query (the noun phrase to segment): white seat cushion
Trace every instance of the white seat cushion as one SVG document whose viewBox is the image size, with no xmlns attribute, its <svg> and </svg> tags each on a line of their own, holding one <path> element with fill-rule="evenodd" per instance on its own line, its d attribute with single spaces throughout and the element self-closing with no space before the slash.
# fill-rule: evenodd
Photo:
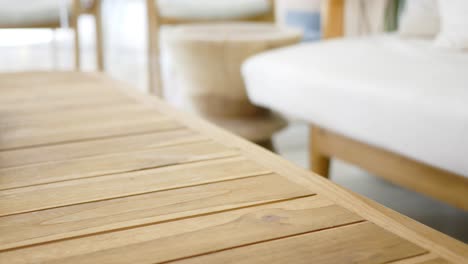
<svg viewBox="0 0 468 264">
<path fill-rule="evenodd" d="M 32 1 L 18 0 L 14 1 L 8 0 L 0 0 L 0 27 L 5 26 L 24 27 L 54 23 L 58 22 L 60 19 L 60 6 L 61 8 L 60 0 L 36 0 Z M 68 8 L 70 7 L 70 0 L 65 0 Z"/>
<path fill-rule="evenodd" d="M 157 4 L 161 16 L 181 19 L 194 20 L 203 20 L 216 19 L 221 20 L 245 18 L 265 14 L 271 9 L 270 4 L 268 0 L 155 0 Z"/>
<path fill-rule="evenodd" d="M 350 39 L 304 44 L 260 54 L 247 60 L 242 69 L 250 98 L 254 103 L 271 108 L 287 115 L 307 121 L 360 141 L 392 151 L 414 159 L 468 177 L 468 53 L 436 49 L 430 40 L 404 40 L 392 35 L 385 35 L 358 39 Z"/>
</svg>

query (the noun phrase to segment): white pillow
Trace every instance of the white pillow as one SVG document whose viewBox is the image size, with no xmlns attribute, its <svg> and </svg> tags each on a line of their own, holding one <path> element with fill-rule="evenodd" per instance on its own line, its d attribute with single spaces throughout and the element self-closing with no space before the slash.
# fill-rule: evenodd
<svg viewBox="0 0 468 264">
<path fill-rule="evenodd" d="M 404 8 L 399 20 L 399 35 L 406 37 L 432 37 L 436 36 L 439 31 L 439 25 L 440 23 L 438 3 L 437 0 L 406 0 L 405 3 Z"/>
<path fill-rule="evenodd" d="M 462 49 L 468 49 L 468 0 L 440 0 L 439 2 L 441 19 L 441 29 L 437 37 L 435 42 L 436 46 L 449 48 Z"/>
</svg>

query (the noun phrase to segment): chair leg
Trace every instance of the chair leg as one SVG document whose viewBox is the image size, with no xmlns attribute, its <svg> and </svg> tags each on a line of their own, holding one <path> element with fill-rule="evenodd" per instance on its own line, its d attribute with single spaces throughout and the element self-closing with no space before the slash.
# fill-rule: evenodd
<svg viewBox="0 0 468 264">
<path fill-rule="evenodd" d="M 94 12 L 96 39 L 96 62 L 98 71 L 103 71 L 104 69 L 104 50 L 103 46 L 102 17 L 102 2 L 101 0 L 97 0 L 94 8 Z"/>
<path fill-rule="evenodd" d="M 163 97 L 162 79 L 161 81 L 162 75 L 160 64 L 159 32 L 157 8 L 156 8 L 154 0 L 147 0 L 146 3 L 147 12 L 147 16 L 148 40 L 147 48 L 148 52 L 148 80 L 149 92 L 159 97 Z"/>
<path fill-rule="evenodd" d="M 160 52 L 157 44 L 155 48 L 154 42 L 150 41 L 148 43 L 148 84 L 149 89 L 148 89 L 150 93 L 157 96 L 161 98 L 163 97 L 163 90 L 161 76 L 162 78 L 162 71 L 160 63 Z M 159 33 L 153 32 L 152 34 L 157 34 Z M 148 38 L 152 38 L 151 34 Z"/>
<path fill-rule="evenodd" d="M 75 0 L 74 2 L 73 0 L 73 8 L 71 16 L 71 26 L 74 32 L 74 41 L 75 61 L 75 70 L 79 71 L 80 69 L 81 64 L 80 51 L 80 44 L 79 31 L 78 20 L 80 15 L 81 9 L 81 4 L 79 0 Z"/>
<path fill-rule="evenodd" d="M 58 70 L 58 60 L 59 62 L 58 53 L 58 48 L 57 31 L 59 29 L 53 28 L 51 34 L 52 32 L 51 47 L 51 52 L 52 66 L 52 70 Z"/>
<path fill-rule="evenodd" d="M 326 178 L 329 178 L 330 162 L 330 157 L 324 154 L 320 149 L 320 145 L 321 133 L 320 129 L 310 125 L 309 147 L 310 163 L 310 167 L 312 171 Z"/>
</svg>

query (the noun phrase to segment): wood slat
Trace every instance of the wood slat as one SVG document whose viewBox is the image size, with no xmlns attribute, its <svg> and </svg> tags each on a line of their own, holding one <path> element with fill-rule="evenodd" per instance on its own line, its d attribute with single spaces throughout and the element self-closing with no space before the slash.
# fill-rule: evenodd
<svg viewBox="0 0 468 264">
<path fill-rule="evenodd" d="M 122 103 L 118 104 L 107 104 L 91 106 L 89 105 L 82 106 L 77 109 L 52 109 L 49 111 L 41 111 L 31 110 L 23 108 L 21 112 L 17 111 L 3 115 L 3 112 L 0 113 L 0 128 L 2 131 L 16 128 L 27 127 L 49 127 L 53 125 L 69 126 L 77 122 L 88 122 L 92 120 L 100 120 L 132 118 L 139 116 L 147 116 L 151 115 L 156 117 L 161 115 L 152 109 L 148 107 L 132 103 Z"/>
<path fill-rule="evenodd" d="M 0 126 L 1 133 L 6 135 L 20 133 L 23 131 L 31 131 L 30 133 L 37 131 L 40 133 L 46 133 L 49 131 L 59 129 L 65 129 L 69 130 L 75 127 L 91 127 L 100 124 L 123 122 L 126 120 L 168 120 L 168 119 L 153 112 L 147 109 L 137 108 L 132 109 L 128 108 L 120 109 L 116 108 L 106 113 L 100 113 L 97 111 L 96 115 L 86 114 L 82 115 L 78 113 L 77 117 L 71 115 L 69 120 L 66 117 L 66 111 L 63 116 L 58 116 L 58 118 L 54 118 L 54 115 L 46 115 L 45 118 L 40 118 L 33 120 L 22 120 L 19 118 L 15 120 L 4 120 L 8 123 L 6 125 Z"/>
<path fill-rule="evenodd" d="M 52 145 L 33 148 L 20 149 L 7 151 L 0 151 L 0 168 L 5 168 L 35 164 L 35 163 L 54 162 L 100 155 L 107 154 L 142 150 L 187 143 L 190 143 L 208 140 L 208 137 L 187 129 L 183 128 L 181 129 L 145 134 L 141 134 L 93 140 L 56 145 Z M 0 169 L 0 174 L 5 175 L 4 170 Z"/>
<path fill-rule="evenodd" d="M 458 263 L 466 261 L 466 246 L 318 177 L 296 167 L 264 150 L 193 117 L 178 112 L 156 99 L 118 91 L 119 83 L 97 74 L 71 73 L 29 73 L 25 74 L 0 74 L 0 189 L 0 226 L 0 263 L 158 263 L 165 262 L 212 263 L 371 263 L 426 264 L 447 263 L 445 259 Z"/>
<path fill-rule="evenodd" d="M 150 105 L 154 105 L 158 111 L 182 122 L 188 127 L 210 136 L 215 140 L 230 146 L 239 148 L 246 158 L 254 160 L 267 168 L 271 168 L 275 171 L 291 181 L 304 186 L 320 194 L 325 195 L 336 203 L 358 214 L 380 226 L 384 226 L 389 231 L 418 245 L 423 245 L 434 253 L 449 261 L 456 263 L 466 263 L 468 259 L 468 245 L 441 233 L 416 221 L 383 206 L 362 196 L 352 192 L 316 174 L 310 172 L 299 167 L 294 164 L 247 141 L 227 133 L 223 130 L 208 122 L 198 119 L 193 118 L 191 115 L 175 110 L 165 103 L 155 98 L 141 96 L 128 92 L 127 94 L 136 98 L 141 102 Z"/>
<path fill-rule="evenodd" d="M 41 146 L 51 144 L 58 144 L 94 139 L 144 133 L 181 128 L 181 124 L 173 120 L 162 117 L 156 117 L 151 116 L 147 117 L 140 117 L 132 119 L 119 119 L 104 121 L 98 121 L 94 120 L 89 122 L 83 121 L 65 127 L 61 126 L 32 128 L 17 129 L 10 131 L 0 130 L 0 150 L 9 150 L 18 148 L 33 147 Z"/>
<path fill-rule="evenodd" d="M 199 143 L 186 144 L 168 147 L 98 156 L 39 164 L 8 169 L 0 169 L 0 190 L 48 183 L 106 175 L 156 168 L 165 166 L 181 164 L 190 162 L 214 159 L 227 157 L 238 156 L 240 152 L 228 148 L 213 142 L 203 142 Z"/>
<path fill-rule="evenodd" d="M 451 263 L 441 258 L 436 258 L 438 259 L 429 260 L 424 262 L 420 262 L 420 264 L 447 264 Z"/>
<path fill-rule="evenodd" d="M 67 89 L 68 87 L 78 83 L 82 85 L 82 89 L 84 89 L 90 85 L 98 85 L 102 91 L 107 88 L 108 80 L 99 74 L 82 72 L 78 73 L 71 71 L 57 72 L 49 73 L 41 71 L 35 72 L 27 72 L 5 73 L 1 75 L 0 91 L 3 93 L 7 93 L 13 90 L 15 91 L 21 89 L 28 91 L 36 89 L 44 91 L 43 87 L 53 87 L 61 83 L 61 89 Z M 36 87 L 42 87 L 39 89 Z"/>
<path fill-rule="evenodd" d="M 394 260 L 422 254 L 426 252 L 426 250 L 399 237 L 369 222 L 365 222 L 358 224 L 295 236 L 283 239 L 253 245 L 220 252 L 215 252 L 211 254 L 193 258 L 186 259 L 176 263 L 234 263 L 238 264 L 245 263 L 294 263 L 298 264 L 302 263 L 306 264 L 313 263 L 333 264 L 340 263 L 385 263 Z"/>
<path fill-rule="evenodd" d="M 240 246 L 332 227 L 362 221 L 360 217 L 319 197 L 311 197 L 276 203 L 269 204 L 191 218 L 114 232 L 68 240 L 0 253 L 0 262 L 5 259 L 10 263 L 19 263 L 53 261 L 60 263 L 157 263 Z M 403 242 L 403 247 L 407 244 L 400 239 L 395 238 L 396 242 Z M 325 241 L 321 244 L 330 244 L 334 241 Z M 383 232 L 379 229 L 379 234 Z"/>
<path fill-rule="evenodd" d="M 297 185 L 291 183 L 276 175 L 266 175 L 254 177 L 227 181 L 184 188 L 150 193 L 134 196 L 58 208 L 4 217 L 0 217 L 0 250 L 91 234 L 99 232 L 113 230 L 152 223 L 165 222 L 171 220 L 178 219 L 238 208 L 312 195 L 313 193 Z"/>
<path fill-rule="evenodd" d="M 424 254 L 419 256 L 408 258 L 388 263 L 390 264 L 447 264 L 452 263 L 441 258 L 435 254 L 431 253 L 427 253 L 429 254 Z"/>
<path fill-rule="evenodd" d="M 73 180 L 23 188 L 0 191 L 0 216 L 22 213 L 69 205 L 115 198 L 163 190 L 207 183 L 211 182 L 257 175 L 266 174 L 272 172 L 251 161 L 237 157 L 232 158 L 186 164 L 136 172 Z"/>
<path fill-rule="evenodd" d="M 117 104 L 126 104 L 137 103 L 135 100 L 121 95 L 116 95 L 114 96 L 100 96 L 96 97 L 94 96 L 90 97 L 85 100 L 79 97 L 63 100 L 63 96 L 58 96 L 50 98 L 43 98 L 39 99 L 35 97 L 28 99 L 23 99 L 20 103 L 16 101 L 8 102 L 0 102 L 0 116 L 6 116 L 10 114 L 20 114 L 25 115 L 29 113 L 53 113 L 54 111 L 71 110 L 81 109 L 89 107 L 96 107 Z"/>
<path fill-rule="evenodd" d="M 46 103 L 56 101 L 65 98 L 69 99 L 72 102 L 82 101 L 84 105 L 89 100 L 101 100 L 106 101 L 106 98 L 129 98 L 124 96 L 118 91 L 100 83 L 95 83 L 86 81 L 82 81 L 65 83 L 53 83 L 49 84 L 45 83 L 41 83 L 24 87 L 20 86 L 13 86 L 9 87 L 4 85 L 4 81 L 2 78 L 2 82 L 0 85 L 0 90 L 2 94 L 0 98 L 0 103 L 5 104 L 28 102 L 36 100 L 37 102 Z"/>
<path fill-rule="evenodd" d="M 75 90 L 82 91 L 88 89 L 97 91 L 106 91 L 109 93 L 120 93 L 109 84 L 109 79 L 102 74 L 90 72 L 79 72 L 79 73 L 71 71 L 65 72 L 54 72 L 50 73 L 38 71 L 39 72 L 28 72 L 6 73 L 1 75 L 2 81 L 0 84 L 0 92 L 7 94 L 10 94 L 16 92 L 24 92 L 27 94 L 35 93 L 39 94 L 56 93 L 61 91 L 68 92 Z M 99 87 L 96 89 L 90 89 L 93 87 Z"/>
</svg>

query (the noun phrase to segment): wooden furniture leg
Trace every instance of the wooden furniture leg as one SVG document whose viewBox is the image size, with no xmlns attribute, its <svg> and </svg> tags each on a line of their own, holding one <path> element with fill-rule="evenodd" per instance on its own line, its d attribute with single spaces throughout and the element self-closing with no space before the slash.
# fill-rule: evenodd
<svg viewBox="0 0 468 264">
<path fill-rule="evenodd" d="M 322 13 L 324 14 L 323 25 L 322 30 L 324 39 L 339 37 L 344 36 L 344 0 L 327 0 L 324 5 L 325 9 Z M 323 135 L 321 130 L 313 126 L 310 126 L 309 147 L 309 159 L 310 167 L 312 171 L 329 179 L 330 156 L 325 154 L 321 148 L 321 143 Z"/>
<path fill-rule="evenodd" d="M 161 77 L 162 76 L 160 64 L 160 58 L 159 35 L 158 17 L 155 2 L 154 0 L 147 0 L 146 9 L 147 7 L 148 27 L 148 42 L 147 46 L 148 56 L 148 84 L 150 93 L 151 93 L 159 97 L 163 97 L 163 91 Z"/>
<path fill-rule="evenodd" d="M 330 162 L 330 157 L 323 153 L 320 147 L 321 136 L 322 131 L 314 126 L 310 126 L 309 146 L 310 150 L 309 152 L 310 158 L 309 157 L 310 166 L 311 170 L 316 173 L 324 177 L 329 178 Z"/>
<path fill-rule="evenodd" d="M 80 15 L 81 9 L 81 5 L 80 0 L 73 0 L 73 5 L 71 17 L 71 26 L 74 32 L 74 40 L 75 60 L 75 70 L 79 71 L 80 69 L 81 64 L 80 51 L 80 42 L 79 31 L 78 20 Z"/>
<path fill-rule="evenodd" d="M 323 33 L 323 38 L 327 39 L 330 38 L 342 37 L 344 34 L 344 0 L 328 0 L 325 6 L 326 10 L 324 11 L 325 17 L 324 15 L 323 29 L 322 27 Z"/>
<path fill-rule="evenodd" d="M 102 1 L 100 0 L 96 0 L 95 5 L 93 10 L 94 14 L 95 21 L 96 43 L 96 63 L 98 71 L 103 71 L 104 69 L 104 56 L 103 54 L 104 50 L 103 44 L 102 17 Z"/>
<path fill-rule="evenodd" d="M 328 157 L 337 158 L 355 165 L 375 175 L 383 178 L 395 184 L 426 195 L 442 201 L 464 210 L 468 210 L 468 201 L 467 197 L 468 189 L 468 178 L 417 161 L 403 156 L 344 136 L 316 126 L 311 126 L 311 159 L 313 171 L 322 175 L 326 172 Z"/>
</svg>

